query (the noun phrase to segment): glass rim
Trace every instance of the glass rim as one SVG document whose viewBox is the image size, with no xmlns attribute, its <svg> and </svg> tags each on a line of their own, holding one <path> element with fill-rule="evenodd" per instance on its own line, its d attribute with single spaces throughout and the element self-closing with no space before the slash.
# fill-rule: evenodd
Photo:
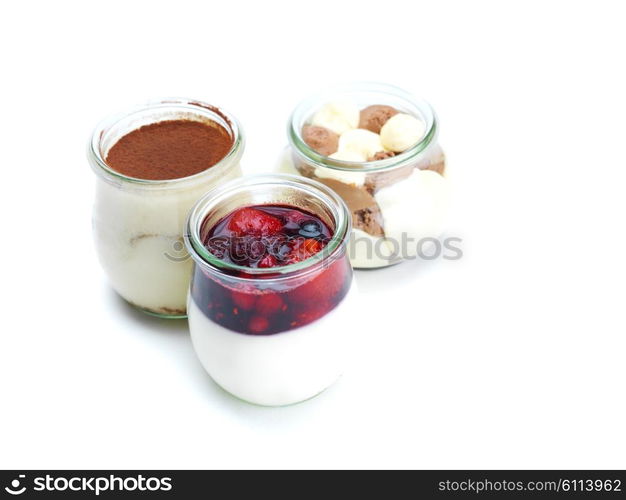
<svg viewBox="0 0 626 500">
<path fill-rule="evenodd" d="M 404 166 L 410 163 L 435 140 L 438 134 L 438 118 L 432 106 L 426 101 L 415 97 L 404 89 L 390 84 L 364 81 L 348 83 L 327 88 L 302 100 L 294 109 L 290 116 L 287 126 L 287 132 L 289 143 L 300 156 L 318 166 L 341 171 L 358 172 L 376 172 Z M 421 140 L 406 151 L 392 157 L 380 160 L 360 162 L 333 159 L 317 152 L 307 145 L 301 136 L 301 132 L 295 122 L 298 115 L 306 108 L 312 107 L 312 104 L 323 100 L 324 97 L 330 97 L 335 93 L 348 93 L 352 91 L 366 91 L 391 94 L 406 101 L 409 105 L 418 107 L 420 112 L 427 121 L 428 128 Z"/>
<path fill-rule="evenodd" d="M 197 264 L 208 270 L 227 276 L 229 280 L 245 282 L 257 281 L 261 279 L 263 283 L 274 283 L 315 272 L 329 261 L 334 261 L 347 245 L 351 230 L 351 216 L 345 203 L 334 191 L 318 181 L 291 174 L 274 173 L 272 174 L 254 174 L 234 179 L 209 191 L 193 205 L 188 217 L 184 237 L 187 250 Z M 243 189 L 264 185 L 278 185 L 282 188 L 291 187 L 307 191 L 321 199 L 331 210 L 335 224 L 333 235 L 325 247 L 318 253 L 298 263 L 272 268 L 252 268 L 224 261 L 210 252 L 203 244 L 200 231 L 204 219 L 213 207 Z M 225 271 L 239 271 L 252 277 L 243 277 L 225 273 Z M 279 276 L 265 277 L 265 276 L 279 274 Z"/>
<path fill-rule="evenodd" d="M 213 171 L 218 171 L 233 159 L 241 155 L 245 140 L 243 130 L 238 120 L 231 114 L 222 108 L 199 100 L 175 97 L 152 100 L 124 111 L 109 116 L 100 121 L 94 129 L 88 142 L 87 153 L 92 168 L 97 175 L 130 183 L 144 186 L 163 187 L 172 187 L 191 182 Z M 187 111 L 191 110 L 204 117 L 212 119 L 217 115 L 223 119 L 233 137 L 233 145 L 222 159 L 206 169 L 192 175 L 170 179 L 144 179 L 125 175 L 115 170 L 108 165 L 101 153 L 100 146 L 105 131 L 126 117 L 145 111 L 156 110 L 160 108 L 176 108 Z"/>
</svg>

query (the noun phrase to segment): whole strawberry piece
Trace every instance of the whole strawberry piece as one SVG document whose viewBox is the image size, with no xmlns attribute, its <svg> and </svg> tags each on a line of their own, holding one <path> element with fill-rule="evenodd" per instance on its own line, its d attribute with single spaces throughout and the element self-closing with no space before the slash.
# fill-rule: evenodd
<svg viewBox="0 0 626 500">
<path fill-rule="evenodd" d="M 235 306 L 243 310 L 249 310 L 253 308 L 257 299 L 256 295 L 252 293 L 248 293 L 241 291 L 232 291 L 232 299 Z"/>
<path fill-rule="evenodd" d="M 269 293 L 260 295 L 255 305 L 257 311 L 262 315 L 271 315 L 276 313 L 284 309 L 284 302 L 278 294 L 274 293 Z"/>
<path fill-rule="evenodd" d="M 228 229 L 239 236 L 249 235 L 260 236 L 267 236 L 275 234 L 281 231 L 282 227 L 281 221 L 277 218 L 269 214 L 257 209 L 247 207 L 238 210 L 232 215 L 228 224 Z"/>
<path fill-rule="evenodd" d="M 261 334 L 268 330 L 270 324 L 267 318 L 257 315 L 251 318 L 248 323 L 248 331 L 253 334 Z"/>
</svg>

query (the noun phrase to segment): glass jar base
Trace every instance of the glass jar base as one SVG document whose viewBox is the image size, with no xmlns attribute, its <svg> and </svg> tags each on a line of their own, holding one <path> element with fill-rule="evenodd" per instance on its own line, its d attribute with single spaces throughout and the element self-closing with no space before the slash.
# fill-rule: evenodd
<svg viewBox="0 0 626 500">
<path fill-rule="evenodd" d="M 143 307 L 140 306 L 131 302 L 127 301 L 132 307 L 147 315 L 163 319 L 170 319 L 174 320 L 179 319 L 187 319 L 187 313 L 179 311 L 166 312 L 162 310 L 158 311 Z"/>
<path fill-rule="evenodd" d="M 248 400 L 238 396 L 227 390 L 221 385 L 207 372 L 207 374 L 211 379 L 219 388 L 221 390 L 229 396 L 241 402 L 262 408 L 284 408 L 298 405 L 314 399 L 321 395 L 337 383 L 341 377 L 341 375 L 329 385 L 325 387 L 318 392 L 312 395 L 300 400 L 282 404 L 264 404 Z"/>
</svg>

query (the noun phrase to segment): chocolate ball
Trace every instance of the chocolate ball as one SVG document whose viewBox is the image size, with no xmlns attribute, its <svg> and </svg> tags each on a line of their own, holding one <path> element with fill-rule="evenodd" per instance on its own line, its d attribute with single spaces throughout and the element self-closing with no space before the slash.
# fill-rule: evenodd
<svg viewBox="0 0 626 500">
<path fill-rule="evenodd" d="M 339 135 L 328 129 L 320 126 L 310 125 L 305 125 L 302 130 L 302 137 L 305 143 L 316 152 L 322 155 L 329 156 L 338 150 Z"/>
<path fill-rule="evenodd" d="M 368 161 L 376 161 L 390 158 L 396 155 L 395 154 L 395 153 L 391 151 L 378 151 L 373 155 L 368 158 Z"/>
<path fill-rule="evenodd" d="M 360 119 L 358 127 L 369 130 L 378 134 L 383 125 L 393 116 L 400 112 L 391 106 L 383 105 L 371 105 L 360 111 Z"/>
</svg>

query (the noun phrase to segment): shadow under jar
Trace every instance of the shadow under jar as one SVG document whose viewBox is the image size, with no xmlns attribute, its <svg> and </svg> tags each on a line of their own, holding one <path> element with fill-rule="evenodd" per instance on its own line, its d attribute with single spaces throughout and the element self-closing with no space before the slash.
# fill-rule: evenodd
<svg viewBox="0 0 626 500">
<path fill-rule="evenodd" d="M 207 190 L 241 175 L 240 162 L 244 147 L 244 137 L 240 126 L 234 117 L 217 107 L 201 102 L 182 99 L 167 99 L 154 102 L 106 120 L 95 128 L 88 150 L 88 160 L 97 177 L 96 194 L 93 212 L 93 229 L 96 249 L 101 263 L 114 290 L 128 302 L 146 313 L 168 318 L 186 318 L 186 303 L 192 264 L 184 248 L 183 235 L 187 216 L 192 206 Z M 176 121 L 192 122 L 215 128 L 229 136 L 232 143 L 218 163 L 207 162 L 207 168 L 196 173 L 182 177 L 162 179 L 141 178 L 123 174 L 113 168 L 107 161 L 108 154 L 118 142 L 132 133 L 154 125 L 171 123 Z M 175 143 L 169 151 L 176 151 Z"/>
<path fill-rule="evenodd" d="M 334 383 L 343 370 L 349 330 L 356 327 L 356 295 L 352 270 L 346 251 L 350 233 L 350 216 L 344 203 L 332 190 L 317 182 L 289 175 L 261 175 L 241 178 L 210 192 L 197 203 L 190 214 L 185 240 L 194 264 L 188 307 L 189 326 L 194 348 L 202 364 L 213 380 L 229 393 L 245 401 L 266 406 L 279 406 L 293 404 L 313 397 Z M 326 245 L 317 253 L 297 263 L 268 268 L 242 266 L 214 255 L 207 248 L 208 237 L 221 221 L 243 207 L 263 208 L 263 206 L 289 207 L 312 215 L 323 222 L 333 232 Z"/>
<path fill-rule="evenodd" d="M 353 268 L 376 268 L 385 267 L 417 256 L 420 245 L 430 239 L 439 237 L 443 230 L 449 197 L 444 154 L 437 141 L 438 123 L 435 113 L 429 104 L 394 86 L 377 83 L 354 83 L 333 88 L 301 102 L 294 111 L 288 123 L 289 146 L 280 162 L 279 171 L 297 174 L 320 181 L 334 190 L 344 199 L 352 215 L 353 231 L 349 252 Z M 377 147 L 369 145 L 383 137 L 384 123 L 395 116 L 387 116 L 368 130 L 366 111 L 367 107 L 383 107 L 395 113 L 417 118 L 422 128 L 420 138 L 401 151 L 388 150 L 382 146 L 359 159 L 360 151 L 355 155 L 355 147 Z M 324 117 L 329 124 L 340 126 L 333 133 L 323 132 L 332 137 L 332 144 L 322 143 L 319 137 L 313 136 L 312 140 L 304 137 L 304 128 L 316 124 L 316 113 L 329 104 Z M 361 144 L 350 143 L 349 135 L 354 135 L 357 128 L 356 136 L 363 135 L 366 142 Z M 351 133 L 344 136 L 343 128 Z"/>
</svg>

